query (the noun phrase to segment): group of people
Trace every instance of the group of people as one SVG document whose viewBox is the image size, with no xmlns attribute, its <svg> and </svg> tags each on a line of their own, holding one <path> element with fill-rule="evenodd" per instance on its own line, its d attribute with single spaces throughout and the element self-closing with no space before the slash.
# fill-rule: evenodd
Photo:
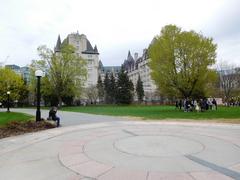
<svg viewBox="0 0 240 180">
<path fill-rule="evenodd" d="M 182 110 L 183 108 L 184 112 L 189 112 L 193 111 L 202 112 L 208 110 L 217 110 L 217 100 L 216 102 L 215 98 L 209 99 L 206 98 L 197 100 L 191 100 L 187 98 L 188 99 L 181 99 L 176 101 L 176 108 Z"/>
<path fill-rule="evenodd" d="M 225 105 L 228 106 L 240 106 L 240 97 L 235 98 L 233 97 L 228 101 L 230 102 L 226 102 Z"/>
</svg>

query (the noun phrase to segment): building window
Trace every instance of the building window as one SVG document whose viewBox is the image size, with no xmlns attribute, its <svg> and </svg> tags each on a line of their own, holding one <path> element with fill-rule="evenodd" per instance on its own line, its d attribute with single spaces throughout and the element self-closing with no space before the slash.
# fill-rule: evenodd
<svg viewBox="0 0 240 180">
<path fill-rule="evenodd" d="M 93 59 L 88 59 L 88 64 L 91 65 L 93 64 Z"/>
</svg>

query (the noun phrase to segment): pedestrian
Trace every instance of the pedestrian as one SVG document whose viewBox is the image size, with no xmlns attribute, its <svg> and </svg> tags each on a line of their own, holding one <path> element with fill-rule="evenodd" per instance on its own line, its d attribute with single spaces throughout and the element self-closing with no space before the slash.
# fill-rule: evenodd
<svg viewBox="0 0 240 180">
<path fill-rule="evenodd" d="M 212 105 L 213 107 L 212 101 L 213 100 L 209 99 L 207 101 L 209 109 L 212 110 Z"/>
<path fill-rule="evenodd" d="M 177 99 L 175 103 L 176 109 L 180 108 L 179 107 L 179 103 Z"/>
<path fill-rule="evenodd" d="M 199 105 L 198 101 L 195 101 L 195 110 L 198 112 L 202 111 L 201 110 L 201 109 Z"/>
<path fill-rule="evenodd" d="M 179 103 L 179 107 L 181 111 L 183 104 L 182 99 L 180 99 Z"/>
<path fill-rule="evenodd" d="M 201 98 L 199 104 L 201 112 L 204 112 L 205 107 L 204 104 L 204 100 L 202 99 Z"/>
<path fill-rule="evenodd" d="M 212 101 L 213 109 L 216 110 L 217 110 L 217 103 L 214 97 Z"/>
<path fill-rule="evenodd" d="M 184 112 L 187 112 L 187 99 L 185 98 L 183 102 Z"/>
<path fill-rule="evenodd" d="M 185 102 L 185 112 L 189 112 L 191 108 L 191 103 L 188 97 Z"/>
</svg>

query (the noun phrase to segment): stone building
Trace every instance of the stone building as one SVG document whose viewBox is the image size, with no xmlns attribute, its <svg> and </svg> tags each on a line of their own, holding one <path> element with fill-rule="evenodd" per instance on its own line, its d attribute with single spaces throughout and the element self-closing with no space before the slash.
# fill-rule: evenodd
<svg viewBox="0 0 240 180">
<path fill-rule="evenodd" d="M 129 50 L 127 58 L 124 62 L 123 65 L 124 70 L 127 71 L 129 78 L 133 83 L 135 89 L 137 82 L 138 79 L 140 75 L 140 77 L 143 83 L 143 87 L 145 96 L 144 99 L 147 102 L 159 101 L 159 97 L 156 85 L 155 84 L 151 77 L 151 71 L 148 65 L 150 59 L 149 58 L 147 51 L 147 49 L 144 49 L 141 58 L 140 56 L 139 58 L 137 53 L 134 54 L 134 58 Z M 136 101 L 136 97 L 135 95 L 135 99 Z"/>
<path fill-rule="evenodd" d="M 63 42 L 73 45 L 76 49 L 75 53 L 80 56 L 87 61 L 87 80 L 85 84 L 85 88 L 92 87 L 97 84 L 99 74 L 104 82 L 105 73 L 113 73 L 116 78 L 117 79 L 121 66 L 103 66 L 102 62 L 99 59 L 99 54 L 96 44 L 93 48 L 90 42 L 84 34 L 80 34 L 78 33 L 71 33 L 65 38 Z M 151 78 L 150 73 L 151 73 L 150 69 L 148 65 L 149 59 L 146 48 L 140 58 L 137 53 L 134 54 L 134 58 L 131 54 L 129 50 L 127 58 L 124 62 L 123 65 L 124 70 L 126 70 L 130 79 L 133 81 L 134 86 L 136 86 L 139 75 L 142 81 L 145 94 L 144 101 L 150 102 L 159 100 L 158 92 L 156 86 Z M 59 35 L 56 45 L 54 49 L 55 53 L 59 53 L 62 42 Z M 136 98 L 135 96 L 135 100 L 137 100 Z"/>
<path fill-rule="evenodd" d="M 118 73 L 120 72 L 121 68 L 121 66 L 103 66 L 102 62 L 100 60 L 99 63 L 99 74 L 101 77 L 102 81 L 104 81 L 105 77 L 105 75 L 106 73 L 111 74 L 111 72 L 114 76 L 116 80 L 118 77 Z"/>
<path fill-rule="evenodd" d="M 93 48 L 90 42 L 84 34 L 79 34 L 78 32 L 76 33 L 72 33 L 67 36 L 64 40 L 63 42 L 67 43 L 73 46 L 76 50 L 75 52 L 78 56 L 83 58 L 87 63 L 87 79 L 85 83 L 85 88 L 96 85 L 97 84 L 99 65 L 99 54 L 96 44 Z M 55 53 L 59 53 L 60 51 L 61 45 L 62 43 L 59 35 L 58 38 L 56 45 L 54 49 Z"/>
</svg>

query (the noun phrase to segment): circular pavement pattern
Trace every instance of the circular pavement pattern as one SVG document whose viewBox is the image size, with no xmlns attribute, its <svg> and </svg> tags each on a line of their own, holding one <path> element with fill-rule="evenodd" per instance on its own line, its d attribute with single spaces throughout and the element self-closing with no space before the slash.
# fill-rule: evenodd
<svg viewBox="0 0 240 180">
<path fill-rule="evenodd" d="M 164 135 L 160 136 L 135 136 L 127 138 L 122 139 L 114 143 L 115 148 L 119 150 L 121 152 L 139 156 L 154 157 L 167 157 L 180 156 L 198 153 L 204 149 L 204 145 L 196 141 L 179 136 L 169 136 Z"/>
<path fill-rule="evenodd" d="M 63 165 L 84 177 L 103 180 L 126 179 L 142 179 L 146 180 L 165 179 L 240 179 L 240 151 L 239 128 L 234 128 L 234 126 L 216 126 L 185 124 L 177 123 L 175 124 L 147 123 L 126 122 L 120 125 L 91 130 L 87 135 L 80 135 L 73 141 L 65 143 L 59 154 L 59 158 Z"/>
</svg>

